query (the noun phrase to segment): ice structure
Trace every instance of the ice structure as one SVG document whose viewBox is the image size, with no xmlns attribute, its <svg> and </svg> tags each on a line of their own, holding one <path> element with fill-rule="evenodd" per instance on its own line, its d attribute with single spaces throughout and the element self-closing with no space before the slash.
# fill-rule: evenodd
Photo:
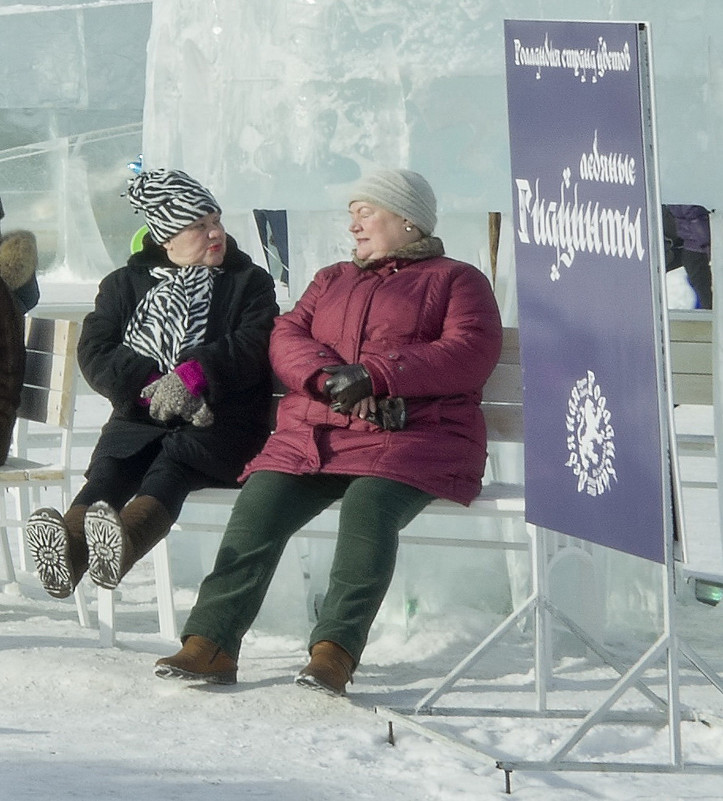
<svg viewBox="0 0 723 801">
<path fill-rule="evenodd" d="M 288 226 L 289 300 L 297 296 L 317 268 L 349 254 L 344 203 L 347 187 L 363 171 L 384 165 L 408 166 L 428 176 L 440 199 L 440 232 L 451 255 L 473 262 L 491 275 L 487 213 L 511 210 L 502 26 L 505 17 L 651 21 L 662 200 L 720 207 L 723 98 L 723 4 L 716 0 L 644 2 L 629 0 L 325 0 L 40 0 L 0 5 L 0 192 L 7 214 L 3 228 L 30 227 L 38 233 L 42 271 L 49 277 L 91 286 L 126 258 L 131 237 L 140 224 L 121 195 L 130 174 L 126 165 L 142 152 L 148 165 L 183 167 L 212 187 L 222 203 L 229 228 L 258 261 L 267 258 L 253 210 L 286 210 Z M 403 610 L 487 603 L 496 610 L 508 607 L 523 589 L 527 572 L 519 559 L 488 552 L 478 559 L 449 557 L 448 583 L 430 577 L 428 552 L 408 554 L 401 573 Z M 617 565 L 611 579 L 607 616 L 654 615 L 657 601 L 640 570 Z M 511 234 L 506 230 L 500 244 L 496 280 L 506 324 L 516 322 Z M 504 453 L 500 460 L 500 478 L 519 478 L 519 453 Z M 721 227 L 714 217 L 714 242 Z"/>
<path fill-rule="evenodd" d="M 145 52 L 151 21 L 151 3 L 144 1 L 70 2 L 66 0 L 46 0 L 42 2 L 0 5 L 0 179 L 0 194 L 7 214 L 3 228 L 28 227 L 37 233 L 42 271 L 54 270 L 65 279 L 96 282 L 127 254 L 129 237 L 137 223 L 119 197 L 128 174 L 124 164 L 141 150 L 145 75 Z"/>
</svg>

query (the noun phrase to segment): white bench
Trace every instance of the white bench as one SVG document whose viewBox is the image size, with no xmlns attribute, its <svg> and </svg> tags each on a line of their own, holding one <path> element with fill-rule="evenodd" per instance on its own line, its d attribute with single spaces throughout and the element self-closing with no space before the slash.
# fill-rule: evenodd
<svg viewBox="0 0 723 801">
<path fill-rule="evenodd" d="M 495 457 L 496 450 L 511 443 L 521 445 L 523 438 L 522 407 L 522 384 L 517 329 L 505 328 L 500 361 L 485 387 L 483 403 L 491 454 L 483 491 L 469 508 L 444 500 L 435 500 L 421 515 L 434 515 L 445 519 L 444 531 L 431 527 L 439 534 L 429 534 L 417 527 L 409 527 L 400 534 L 400 543 L 448 547 L 459 547 L 526 551 L 530 543 L 525 539 L 501 537 L 497 526 L 485 527 L 483 537 L 478 528 L 470 535 L 470 527 L 453 522 L 457 516 L 482 520 L 524 518 L 524 488 L 515 474 L 511 482 L 499 481 L 501 473 Z M 670 312 L 671 351 L 673 378 L 674 403 L 713 406 L 712 318 L 709 312 Z M 233 489 L 207 489 L 190 494 L 173 531 L 207 533 L 222 532 L 238 491 Z M 164 639 L 175 640 L 178 635 L 167 540 L 163 540 L 153 551 L 160 634 Z M 115 640 L 113 592 L 100 590 L 98 596 L 98 617 L 101 644 L 112 645 Z M 714 436 L 676 432 L 680 456 L 714 454 Z M 84 415 L 76 415 L 73 447 L 91 448 L 97 433 L 93 420 L 88 431 L 83 426 Z M 312 539 L 334 539 L 335 531 L 312 524 L 298 533 L 297 537 Z M 214 515 L 204 515 L 203 522 L 193 521 L 192 509 L 214 509 Z M 715 487 L 716 481 L 686 481 L 684 476 L 683 486 Z M 82 379 L 79 383 L 80 402 L 90 391 Z M 72 473 L 82 473 L 74 460 Z M 339 511 L 336 503 L 329 511 Z"/>
<path fill-rule="evenodd" d="M 487 425 L 490 448 L 496 443 L 522 443 L 522 387 L 517 328 L 505 328 L 503 334 L 502 353 L 498 364 L 485 386 L 482 405 Z M 524 514 L 524 488 L 522 484 L 489 481 L 469 507 L 442 499 L 434 500 L 422 513 L 450 517 L 458 515 L 482 518 L 521 518 Z M 208 489 L 191 492 L 173 530 L 197 532 L 201 535 L 223 531 L 238 491 L 234 489 Z M 164 639 L 176 640 L 178 635 L 167 540 L 163 540 L 153 551 L 156 580 L 160 633 Z M 488 548 L 515 551 L 528 550 L 529 542 L 503 539 L 497 535 L 487 538 L 472 535 L 432 536 L 408 529 L 400 532 L 400 544 L 419 544 L 452 547 Z M 101 591 L 99 595 L 99 621 L 102 645 L 112 645 L 115 637 L 112 594 Z M 192 521 L 191 510 L 200 504 L 226 510 L 217 524 L 210 515 L 205 515 L 202 522 Z M 335 532 L 311 524 L 298 532 L 296 536 L 311 539 L 334 539 Z M 340 504 L 336 502 L 327 511 L 338 512 Z"/>
<path fill-rule="evenodd" d="M 428 534 L 416 527 L 409 527 L 400 533 L 400 545 L 421 544 L 433 546 L 501 549 L 511 551 L 528 550 L 528 540 L 501 537 L 496 527 L 492 527 L 493 537 L 467 533 L 470 527 L 454 525 L 455 516 L 472 517 L 481 519 L 524 518 L 524 486 L 520 483 L 508 483 L 497 480 L 500 473 L 494 454 L 497 447 L 510 443 L 523 443 L 522 380 L 519 356 L 519 342 L 517 328 L 505 328 L 501 359 L 485 387 L 482 406 L 487 424 L 491 456 L 486 480 L 481 493 L 468 508 L 439 498 L 428 506 L 421 515 L 440 515 L 448 520 L 442 536 Z M 674 402 L 678 404 L 712 405 L 712 320 L 710 314 L 694 312 L 671 312 L 670 323 Z M 238 491 L 231 489 L 209 489 L 191 493 L 174 528 L 177 532 L 196 532 L 200 536 L 213 532 L 222 532 Z M 163 540 L 153 551 L 154 556 L 160 629 L 162 638 L 176 640 L 178 635 L 167 541 Z M 679 440 L 680 452 L 713 452 L 713 438 L 682 434 Z M 295 536 L 310 539 L 334 539 L 335 531 L 311 523 Z M 112 606 L 109 606 L 101 628 L 105 644 L 113 643 Z M 205 507 L 214 509 L 215 515 L 204 514 L 200 522 L 193 519 L 192 510 Z M 558 547 L 569 545 L 570 538 L 561 538 Z M 684 482 L 684 486 L 700 486 L 701 482 Z M 330 507 L 330 512 L 339 511 L 337 503 Z"/>
</svg>

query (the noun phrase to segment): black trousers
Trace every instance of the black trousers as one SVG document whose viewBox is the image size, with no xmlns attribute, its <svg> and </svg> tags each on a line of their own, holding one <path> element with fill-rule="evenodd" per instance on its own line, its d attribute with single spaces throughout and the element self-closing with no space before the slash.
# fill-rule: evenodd
<svg viewBox="0 0 723 801">
<path fill-rule="evenodd" d="M 187 496 L 193 490 L 214 486 L 223 486 L 220 482 L 168 455 L 163 446 L 163 439 L 151 443 L 139 452 L 127 458 L 116 458 L 108 456 L 95 457 L 86 476 L 87 481 L 74 500 L 73 504 L 89 505 L 97 501 L 105 501 L 116 510 L 120 510 L 134 495 L 150 495 L 160 502 L 175 522 Z"/>
</svg>

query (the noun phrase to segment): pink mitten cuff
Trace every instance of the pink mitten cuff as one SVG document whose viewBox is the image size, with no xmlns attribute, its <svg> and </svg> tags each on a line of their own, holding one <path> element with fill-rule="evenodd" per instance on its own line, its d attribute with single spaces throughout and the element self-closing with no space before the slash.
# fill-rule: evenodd
<svg viewBox="0 0 723 801">
<path fill-rule="evenodd" d="M 188 391 L 195 397 L 199 397 L 208 386 L 208 383 L 203 371 L 201 364 L 195 360 L 190 360 L 177 366 L 174 371 L 179 377 Z"/>
</svg>

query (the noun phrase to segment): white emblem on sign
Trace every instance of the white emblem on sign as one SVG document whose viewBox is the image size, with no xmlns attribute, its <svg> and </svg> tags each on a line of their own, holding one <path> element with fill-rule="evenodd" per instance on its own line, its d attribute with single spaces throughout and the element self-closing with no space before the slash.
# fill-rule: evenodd
<svg viewBox="0 0 723 801">
<path fill-rule="evenodd" d="M 570 454 L 566 464 L 577 478 L 577 491 L 596 497 L 611 489 L 612 480 L 618 481 L 613 464 L 615 457 L 614 430 L 610 422 L 611 414 L 607 408 L 607 401 L 595 379 L 595 374 L 589 370 L 585 378 L 577 380 L 571 391 L 566 415 L 567 445 Z"/>
</svg>

